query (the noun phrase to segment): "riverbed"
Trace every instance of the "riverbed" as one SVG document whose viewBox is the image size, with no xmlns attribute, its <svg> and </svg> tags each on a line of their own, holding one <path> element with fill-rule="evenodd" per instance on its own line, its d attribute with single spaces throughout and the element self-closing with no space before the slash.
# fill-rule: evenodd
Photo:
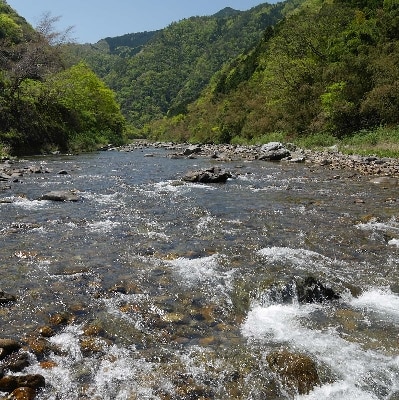
<svg viewBox="0 0 399 400">
<path fill-rule="evenodd" d="M 307 164 L 293 164 L 259 161 L 222 161 L 203 157 L 173 158 L 169 149 L 140 148 L 130 151 L 105 151 L 91 154 L 46 156 L 15 161 L 14 167 L 41 167 L 37 171 L 3 185 L 0 192 L 0 289 L 16 296 L 17 300 L 0 307 L 1 337 L 20 339 L 29 355 L 31 363 L 22 373 L 43 374 L 47 386 L 37 396 L 38 400 L 110 399 L 240 399 L 244 400 L 279 399 L 393 400 L 399 398 L 399 205 L 398 186 L 371 183 L 369 177 Z M 309 393 L 295 393 L 270 367 L 266 357 L 279 349 L 304 354 L 314 361 L 320 380 Z M 295 285 L 310 276 L 338 294 L 334 300 L 302 302 L 295 297 Z M 181 181 L 185 172 L 218 165 L 233 175 L 225 183 L 201 184 Z M 40 200 L 44 193 L 68 189 L 78 196 L 78 201 L 64 202 Z M 35 352 L 29 344 L 45 326 L 55 330 L 46 341 L 46 348 Z M 283 295 L 291 287 L 290 297 Z"/>
</svg>

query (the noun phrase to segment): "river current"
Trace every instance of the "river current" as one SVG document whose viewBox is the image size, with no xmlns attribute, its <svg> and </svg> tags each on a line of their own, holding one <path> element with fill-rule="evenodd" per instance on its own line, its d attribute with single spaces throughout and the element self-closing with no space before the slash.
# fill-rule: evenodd
<svg viewBox="0 0 399 400">
<path fill-rule="evenodd" d="M 30 365 L 22 372 L 44 375 L 47 387 L 37 396 L 39 400 L 99 399 L 103 400 L 166 399 L 274 400 L 278 399 L 399 400 L 399 204 L 398 187 L 373 184 L 367 178 L 345 171 L 334 171 L 306 164 L 293 165 L 260 161 L 220 163 L 209 159 L 172 159 L 164 149 L 138 149 L 130 152 L 109 151 L 82 155 L 40 157 L 16 162 L 16 166 L 39 165 L 48 173 L 26 175 L 0 191 L 0 290 L 17 295 L 17 302 L 0 307 L 1 337 L 24 340 L 52 322 L 53 315 L 64 316 L 68 321 L 54 327 L 55 334 L 48 339 L 49 348 L 41 354 L 30 351 Z M 305 395 L 288 391 L 269 367 L 266 356 L 277 348 L 308 355 L 315 362 L 321 383 Z M 282 301 L 275 290 L 312 275 L 339 294 L 339 299 L 320 303 L 301 303 L 294 299 Z M 186 172 L 219 164 L 235 176 L 224 184 L 198 184 L 181 182 L 181 178 Z M 79 202 L 59 202 L 38 200 L 45 192 L 74 189 L 80 198 Z"/>
</svg>

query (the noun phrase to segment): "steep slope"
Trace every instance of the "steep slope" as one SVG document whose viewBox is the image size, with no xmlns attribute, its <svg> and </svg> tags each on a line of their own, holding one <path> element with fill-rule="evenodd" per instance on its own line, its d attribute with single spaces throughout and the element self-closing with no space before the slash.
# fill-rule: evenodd
<svg viewBox="0 0 399 400">
<path fill-rule="evenodd" d="M 189 106 L 189 112 L 179 117 L 153 123 L 146 133 L 154 137 L 197 141 L 228 142 L 255 141 L 266 135 L 278 133 L 288 137 L 309 135 L 322 132 L 339 138 L 354 132 L 379 126 L 394 126 L 399 124 L 399 69 L 399 4 L 395 1 L 361 0 L 354 2 L 346 0 L 325 1 L 319 0 L 308 0 L 292 8 L 293 3 L 287 3 L 289 11 L 286 18 L 274 27 L 266 30 L 263 38 L 255 48 L 241 55 L 217 73 L 197 102 Z"/>
<path fill-rule="evenodd" d="M 34 30 L 31 25 L 27 23 L 25 19 L 14 11 L 4 0 L 0 0 L 0 40 L 2 41 L 7 40 L 13 43 L 17 43 L 24 39 L 28 39 L 34 34 Z"/>
<path fill-rule="evenodd" d="M 226 63 L 257 43 L 262 36 L 265 28 L 274 24 L 282 18 L 283 3 L 272 5 L 265 3 L 246 11 L 239 11 L 227 8 L 210 17 L 193 17 L 176 22 L 156 33 L 144 36 L 148 41 L 132 47 L 129 43 L 129 34 L 124 38 L 107 39 L 94 45 L 96 49 L 86 46 L 84 50 L 78 46 L 73 50 L 82 58 L 116 91 L 124 114 L 137 129 L 142 129 L 145 124 L 167 115 L 171 116 L 186 112 L 187 105 L 196 99 L 215 73 Z"/>
</svg>

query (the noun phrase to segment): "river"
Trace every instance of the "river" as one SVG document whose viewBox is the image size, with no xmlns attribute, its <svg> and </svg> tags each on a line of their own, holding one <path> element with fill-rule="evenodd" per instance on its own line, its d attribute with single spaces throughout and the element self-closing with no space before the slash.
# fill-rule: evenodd
<svg viewBox="0 0 399 400">
<path fill-rule="evenodd" d="M 28 341 L 44 326 L 52 326 L 54 334 L 46 340 L 46 351 L 29 352 L 30 364 L 22 373 L 41 374 L 46 378 L 46 388 L 37 395 L 38 400 L 114 399 L 214 399 L 271 400 L 282 399 L 399 400 L 399 204 L 398 187 L 373 184 L 366 178 L 344 170 L 339 172 L 306 164 L 288 164 L 259 161 L 222 163 L 222 167 L 235 175 L 224 184 L 183 183 L 180 179 L 187 171 L 218 165 L 218 161 L 202 158 L 173 160 L 164 149 L 138 149 L 130 152 L 110 151 L 80 155 L 46 156 L 17 161 L 16 166 L 39 165 L 48 173 L 28 174 L 0 190 L 0 290 L 17 295 L 17 301 L 0 307 L 1 337 Z M 291 393 L 268 366 L 267 355 L 280 348 L 307 355 L 314 360 L 321 382 L 306 394 Z M 304 304 L 294 297 L 283 299 L 281 288 L 294 287 L 296 282 L 310 276 L 332 288 L 340 299 Z M 47 191 L 73 189 L 81 199 L 77 202 L 61 202 L 38 200 Z M 64 320 L 56 325 L 54 315 Z"/>
</svg>

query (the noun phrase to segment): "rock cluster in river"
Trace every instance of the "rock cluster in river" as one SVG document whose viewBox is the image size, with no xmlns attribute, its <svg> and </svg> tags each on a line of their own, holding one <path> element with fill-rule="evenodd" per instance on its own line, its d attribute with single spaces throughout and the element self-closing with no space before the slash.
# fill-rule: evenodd
<svg viewBox="0 0 399 400">
<path fill-rule="evenodd" d="M 39 374 L 15 375 L 10 373 L 20 373 L 23 369 L 29 365 L 29 358 L 27 353 L 23 351 L 22 344 L 15 340 L 5 338 L 0 340 L 0 391 L 11 393 L 6 399 L 19 399 L 32 400 L 36 397 L 37 391 L 44 387 L 45 387 L 45 380 L 43 376 Z"/>
<path fill-rule="evenodd" d="M 52 172 L 40 165 L 32 165 L 32 164 L 22 167 L 14 168 L 14 161 L 10 160 L 6 160 L 2 163 L 0 163 L 0 185 L 1 183 L 0 190 L 6 190 L 10 188 L 10 183 L 20 183 L 22 177 L 33 174 L 48 174 Z M 45 193 L 41 196 L 40 196 L 38 200 L 45 200 L 61 202 L 76 202 L 80 200 L 77 190 L 56 190 Z M 10 203 L 13 201 L 7 198 L 3 199 L 0 198 L 0 203 Z M 59 175 L 67 175 L 68 173 L 65 169 L 58 172 Z M 1 304 L 1 297 L 0 302 Z"/>
<path fill-rule="evenodd" d="M 26 175 L 30 174 L 34 174 L 49 173 L 49 171 L 41 166 L 35 165 L 30 165 L 20 168 L 14 167 L 14 162 L 11 160 L 6 160 L 2 163 L 0 163 L 0 182 L 18 182 L 20 178 Z"/>
<path fill-rule="evenodd" d="M 290 143 L 271 142 L 263 145 L 240 145 L 222 144 L 218 145 L 210 144 L 195 145 L 157 142 L 138 141 L 129 145 L 119 148 L 120 151 L 131 151 L 135 149 L 156 148 L 161 148 L 172 152 L 168 156 L 172 158 L 185 158 L 206 157 L 214 159 L 218 161 L 252 161 L 256 160 L 275 161 L 291 163 L 306 163 L 335 170 L 348 169 L 364 175 L 373 175 L 394 177 L 399 179 L 399 159 L 393 158 L 379 158 L 375 156 L 346 155 L 338 151 L 337 147 L 333 146 L 322 151 L 317 151 L 302 149 Z M 399 183 L 395 179 L 395 184 Z"/>
</svg>

